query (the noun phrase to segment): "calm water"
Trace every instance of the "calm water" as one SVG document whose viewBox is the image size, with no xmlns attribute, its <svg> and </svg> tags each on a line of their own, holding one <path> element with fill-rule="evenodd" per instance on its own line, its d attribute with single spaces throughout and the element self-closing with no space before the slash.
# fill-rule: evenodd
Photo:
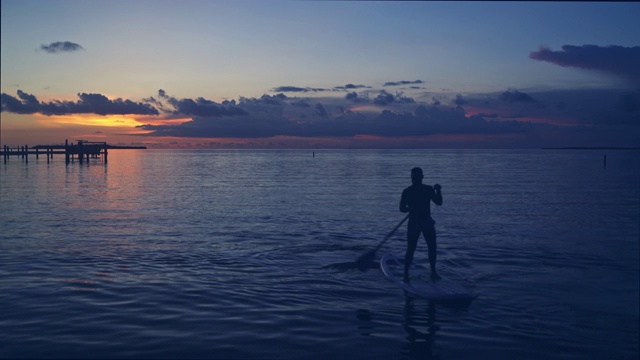
<svg viewBox="0 0 640 360">
<path fill-rule="evenodd" d="M 14 157 L 0 167 L 0 357 L 122 358 L 437 359 L 638 359 L 639 349 L 640 158 L 639 151 L 607 151 L 607 168 L 603 168 L 604 151 L 526 150 L 316 151 L 314 158 L 311 151 L 119 151 L 110 152 L 108 165 L 96 161 L 66 166 L 62 155 L 49 164 L 32 156 L 28 164 Z M 410 184 L 409 171 L 414 165 L 425 168 L 425 182 L 442 184 L 445 204 L 432 210 L 439 236 L 439 271 L 467 285 L 480 295 L 469 307 L 455 307 L 407 297 L 376 268 L 360 271 L 352 265 L 356 258 L 379 243 L 404 216 L 397 209 L 402 189 Z M 379 252 L 404 253 L 404 226 Z M 415 261 L 426 263 L 426 244 L 420 242 Z"/>
</svg>

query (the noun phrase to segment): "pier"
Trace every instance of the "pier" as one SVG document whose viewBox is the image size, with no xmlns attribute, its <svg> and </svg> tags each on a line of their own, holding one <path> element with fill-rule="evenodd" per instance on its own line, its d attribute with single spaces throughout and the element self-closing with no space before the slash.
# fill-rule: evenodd
<svg viewBox="0 0 640 360">
<path fill-rule="evenodd" d="M 66 164 L 73 162 L 77 159 L 82 164 L 85 160 L 88 164 L 91 158 L 96 159 L 102 158 L 104 164 L 108 164 L 108 149 L 147 149 L 143 146 L 118 146 L 110 145 L 105 142 L 92 142 L 84 140 L 77 140 L 76 144 L 68 142 L 66 139 L 64 145 L 38 145 L 30 148 L 26 145 L 13 148 L 6 145 L 2 147 L 0 154 L 3 158 L 5 165 L 11 156 L 15 156 L 20 157 L 25 163 L 29 163 L 29 155 L 34 155 L 38 160 L 41 154 L 46 157 L 48 164 L 55 154 L 64 155 Z"/>
</svg>

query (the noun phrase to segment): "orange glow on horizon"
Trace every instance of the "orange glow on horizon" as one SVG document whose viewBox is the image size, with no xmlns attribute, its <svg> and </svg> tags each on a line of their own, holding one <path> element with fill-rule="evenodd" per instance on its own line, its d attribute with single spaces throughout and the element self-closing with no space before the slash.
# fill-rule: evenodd
<svg viewBox="0 0 640 360">
<path fill-rule="evenodd" d="M 187 122 L 192 121 L 192 117 L 182 118 L 177 118 L 171 119 L 161 118 L 157 116 L 147 115 L 149 116 L 138 116 L 134 118 L 137 123 L 136 125 L 152 124 L 165 125 L 178 125 Z"/>
<path fill-rule="evenodd" d="M 142 124 L 130 117 L 122 115 L 109 115 L 105 116 L 89 115 L 62 115 L 56 116 L 34 115 L 39 125 L 46 127 L 56 127 L 70 125 L 88 126 L 109 127 L 127 127 L 136 128 L 134 127 Z"/>
<path fill-rule="evenodd" d="M 485 114 L 495 114 L 495 117 L 485 117 L 486 120 L 501 121 L 513 121 L 543 124 L 549 124 L 559 126 L 573 126 L 579 124 L 578 120 L 564 117 L 561 118 L 557 117 L 552 118 L 548 117 L 534 116 L 511 117 L 502 115 L 496 112 L 496 109 L 487 109 L 472 107 L 465 107 L 465 117 L 469 118 L 476 115 Z"/>
<path fill-rule="evenodd" d="M 190 118 L 164 119 L 153 116 L 134 117 L 130 115 L 109 115 L 103 116 L 92 114 L 58 115 L 54 116 L 49 116 L 37 114 L 32 115 L 39 126 L 50 128 L 58 127 L 79 126 L 105 127 L 110 128 L 128 128 L 132 130 L 141 125 L 150 124 L 176 125 L 193 120 Z M 147 133 L 149 132 L 137 129 L 135 133 Z"/>
<path fill-rule="evenodd" d="M 380 107 L 373 105 L 358 105 L 347 109 L 348 111 L 357 112 L 378 112 L 380 111 Z"/>
</svg>

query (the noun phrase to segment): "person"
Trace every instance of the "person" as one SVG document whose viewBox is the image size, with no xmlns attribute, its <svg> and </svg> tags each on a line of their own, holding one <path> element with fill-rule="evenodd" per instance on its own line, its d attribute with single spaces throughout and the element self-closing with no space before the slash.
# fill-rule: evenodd
<svg viewBox="0 0 640 360">
<path fill-rule="evenodd" d="M 404 271 L 404 282 L 409 284 L 409 266 L 411 265 L 420 234 L 424 237 L 428 246 L 428 256 L 431 272 L 431 277 L 434 281 L 440 278 L 436 270 L 436 266 L 437 252 L 435 222 L 431 216 L 431 204 L 432 200 L 436 205 L 442 205 L 443 200 L 442 198 L 441 187 L 438 183 L 433 186 L 423 184 L 423 173 L 422 169 L 418 167 L 414 167 L 411 171 L 411 177 L 412 185 L 403 190 L 399 208 L 402 213 L 409 213 L 407 233 L 407 247 L 405 256 Z"/>
</svg>

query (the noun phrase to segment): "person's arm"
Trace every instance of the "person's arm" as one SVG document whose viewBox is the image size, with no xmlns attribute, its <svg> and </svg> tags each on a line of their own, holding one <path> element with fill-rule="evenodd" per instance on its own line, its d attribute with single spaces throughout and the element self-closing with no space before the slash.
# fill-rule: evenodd
<svg viewBox="0 0 640 360">
<path fill-rule="evenodd" d="M 406 190 L 402 192 L 402 194 L 399 208 L 400 212 L 405 213 L 409 212 L 409 208 L 406 197 Z"/>
<path fill-rule="evenodd" d="M 433 188 L 434 188 L 434 193 L 433 202 L 437 205 L 442 205 L 443 201 L 441 190 L 441 186 L 439 184 L 435 184 Z"/>
</svg>

